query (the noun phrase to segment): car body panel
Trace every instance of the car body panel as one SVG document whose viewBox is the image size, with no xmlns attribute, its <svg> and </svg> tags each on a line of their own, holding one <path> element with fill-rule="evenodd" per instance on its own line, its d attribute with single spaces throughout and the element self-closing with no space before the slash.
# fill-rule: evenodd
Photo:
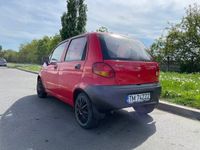
<svg viewBox="0 0 200 150">
<path fill-rule="evenodd" d="M 73 94 L 74 86 L 78 86 L 76 85 L 79 84 L 82 78 L 82 74 L 84 66 L 84 61 L 75 61 L 71 62 L 65 62 L 61 63 L 59 70 L 58 80 L 57 84 L 59 85 L 59 89 L 58 94 L 62 96 L 64 98 L 66 98 L 66 101 L 71 104 L 73 104 Z M 79 69 L 75 69 L 76 64 L 77 65 L 79 65 L 82 67 Z"/>
<path fill-rule="evenodd" d="M 134 61 L 121 61 L 109 60 L 105 60 L 105 62 L 111 66 L 115 71 L 115 78 L 118 85 L 122 85 L 139 84 L 144 84 L 158 82 L 158 78 L 156 74 L 156 72 L 158 68 L 158 64 L 154 62 L 150 62 Z"/>
</svg>

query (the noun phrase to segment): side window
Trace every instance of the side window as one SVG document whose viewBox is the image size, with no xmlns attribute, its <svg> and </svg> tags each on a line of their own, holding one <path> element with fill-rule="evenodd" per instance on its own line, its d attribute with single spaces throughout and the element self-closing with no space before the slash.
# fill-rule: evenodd
<svg viewBox="0 0 200 150">
<path fill-rule="evenodd" d="M 65 59 L 65 61 L 76 61 L 83 60 L 85 59 L 86 49 L 87 38 L 85 37 L 81 37 L 79 38 L 73 39 L 70 44 L 68 49 L 67 52 Z"/>
<path fill-rule="evenodd" d="M 50 57 L 52 57 L 50 59 L 50 63 L 53 61 L 58 61 L 59 62 L 63 53 L 63 52 L 65 48 L 66 43 L 67 42 L 63 43 L 56 48 L 53 52 Z"/>
</svg>

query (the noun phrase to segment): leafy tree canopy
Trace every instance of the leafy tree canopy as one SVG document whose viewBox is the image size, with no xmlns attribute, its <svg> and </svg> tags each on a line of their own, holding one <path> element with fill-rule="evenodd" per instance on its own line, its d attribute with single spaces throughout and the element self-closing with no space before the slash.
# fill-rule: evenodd
<svg viewBox="0 0 200 150">
<path fill-rule="evenodd" d="M 166 63 L 167 59 L 177 62 L 180 66 L 182 72 L 199 72 L 200 70 L 200 6 L 196 4 L 192 5 L 188 5 L 190 6 L 186 9 L 186 14 L 179 23 L 174 25 L 174 24 L 165 29 L 167 30 L 167 34 L 163 35 L 152 44 L 151 48 L 151 52 L 157 60 L 158 61 L 162 63 Z"/>
<path fill-rule="evenodd" d="M 61 39 L 64 40 L 73 36 L 81 34 L 85 32 L 86 31 L 85 28 L 87 19 L 87 15 L 86 13 L 87 9 L 87 5 L 85 3 L 84 5 L 84 0 L 67 0 L 67 12 L 64 12 L 61 18 L 61 23 L 62 27 L 60 31 Z"/>
<path fill-rule="evenodd" d="M 45 36 L 41 39 L 33 40 L 31 42 L 23 44 L 21 44 L 19 48 L 19 52 L 18 52 L 11 50 L 5 50 L 2 52 L 5 59 L 10 62 L 27 63 L 35 63 L 40 64 L 43 57 L 49 55 L 50 53 L 56 46 L 61 40 L 61 39 L 60 35 L 55 34 L 57 35 L 51 37 Z"/>
<path fill-rule="evenodd" d="M 104 26 L 99 27 L 96 31 L 99 32 L 108 32 L 108 28 Z"/>
</svg>

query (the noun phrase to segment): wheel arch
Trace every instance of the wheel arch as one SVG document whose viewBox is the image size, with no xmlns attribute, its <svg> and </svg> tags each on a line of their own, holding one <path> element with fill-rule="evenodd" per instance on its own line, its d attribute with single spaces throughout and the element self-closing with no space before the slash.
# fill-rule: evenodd
<svg viewBox="0 0 200 150">
<path fill-rule="evenodd" d="M 45 89 L 47 90 L 46 85 L 42 78 L 40 74 L 38 74 L 37 79 L 37 81 L 40 79 Z"/>
<path fill-rule="evenodd" d="M 39 74 L 37 77 L 37 80 L 42 78 L 41 77 Z"/>
<path fill-rule="evenodd" d="M 79 87 L 80 88 L 76 88 L 73 93 L 73 104 L 75 104 L 75 101 L 78 95 L 83 92 L 84 93 L 88 96 L 89 100 L 90 98 L 86 91 L 83 89 Z"/>
</svg>

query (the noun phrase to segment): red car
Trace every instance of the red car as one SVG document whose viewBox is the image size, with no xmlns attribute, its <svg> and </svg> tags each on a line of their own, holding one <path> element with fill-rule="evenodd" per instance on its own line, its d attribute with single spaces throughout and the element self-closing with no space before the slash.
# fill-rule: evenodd
<svg viewBox="0 0 200 150">
<path fill-rule="evenodd" d="M 144 45 L 140 42 L 121 35 L 106 33 L 98 33 L 88 33 L 68 39 L 60 43 L 52 52 L 48 58 L 43 62 L 45 62 L 37 78 L 37 92 L 39 97 L 43 98 L 47 96 L 47 94 L 54 96 L 74 107 L 76 120 L 82 128 L 91 128 L 96 126 L 103 115 L 102 114 L 112 110 L 128 107 L 132 107 L 140 114 L 146 114 L 152 112 L 158 103 L 161 91 L 161 87 L 159 83 L 159 68 L 158 63 L 152 61 L 150 56 L 145 49 Z"/>
</svg>

